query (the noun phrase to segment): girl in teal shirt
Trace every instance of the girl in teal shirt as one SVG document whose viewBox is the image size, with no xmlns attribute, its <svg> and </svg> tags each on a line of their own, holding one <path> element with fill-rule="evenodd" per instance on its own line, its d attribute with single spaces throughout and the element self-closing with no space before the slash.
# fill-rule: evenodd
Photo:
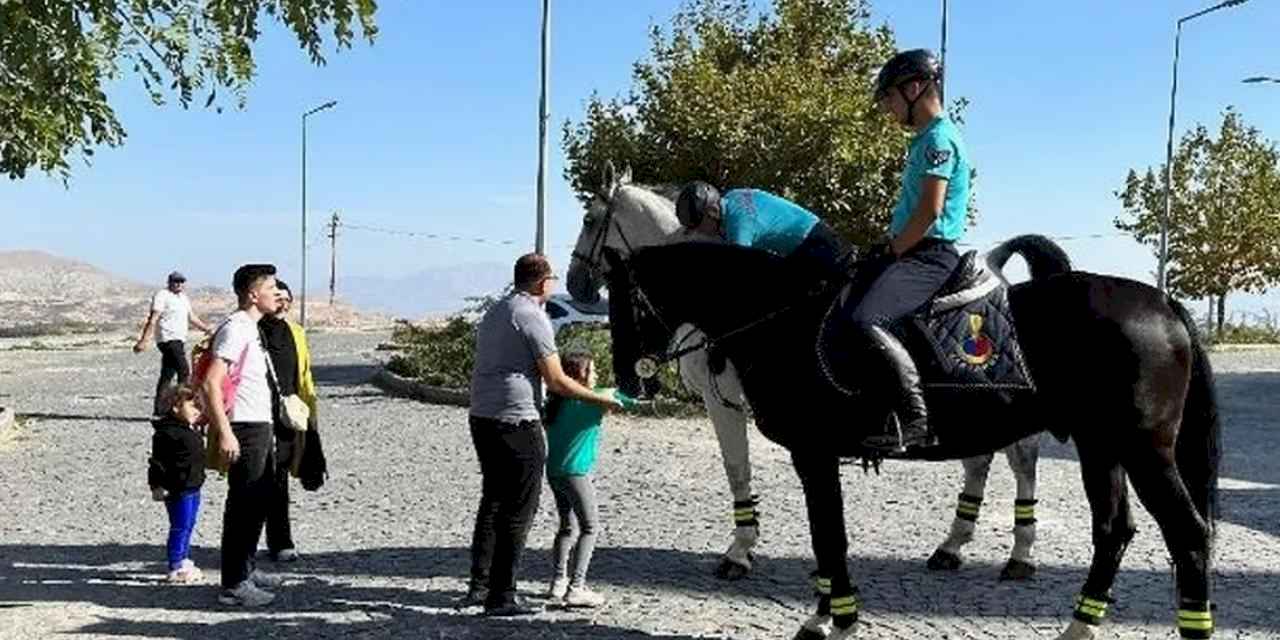
<svg viewBox="0 0 1280 640">
<path fill-rule="evenodd" d="M 594 489 L 591 480 L 596 461 L 599 439 L 605 408 L 599 405 L 551 395 L 546 408 L 547 440 L 547 477 L 554 495 L 560 522 L 553 549 L 556 573 L 548 594 L 551 599 L 571 607 L 596 607 L 603 604 L 603 597 L 587 588 L 585 579 L 597 536 L 600 530 Z M 587 354 L 569 354 L 562 359 L 565 373 L 586 387 L 595 388 L 596 379 L 594 362 Z M 613 394 L 626 406 L 634 405 L 634 400 L 615 390 Z M 574 523 L 576 519 L 579 532 L 574 545 Z M 571 551 L 573 558 L 573 573 L 569 573 Z"/>
</svg>

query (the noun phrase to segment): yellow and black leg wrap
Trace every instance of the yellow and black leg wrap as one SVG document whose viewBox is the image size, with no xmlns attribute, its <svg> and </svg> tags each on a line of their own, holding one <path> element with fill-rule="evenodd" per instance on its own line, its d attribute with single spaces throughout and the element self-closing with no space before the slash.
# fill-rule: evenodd
<svg viewBox="0 0 1280 640">
<path fill-rule="evenodd" d="M 1015 526 L 1023 526 L 1036 524 L 1035 507 L 1038 501 L 1035 499 L 1015 499 Z"/>
<path fill-rule="evenodd" d="M 1178 629 L 1182 638 L 1197 639 L 1204 639 L 1211 638 L 1214 628 L 1212 608 L 1209 602 L 1199 601 L 1182 600 L 1177 615 Z"/>
<path fill-rule="evenodd" d="M 758 496 L 752 496 L 748 500 L 735 501 L 733 514 L 734 516 L 735 526 L 758 526 L 757 511 L 758 502 L 759 502 Z"/>
<path fill-rule="evenodd" d="M 830 614 L 836 627 L 845 629 L 857 622 L 861 604 L 860 599 L 856 592 L 842 596 L 834 596 L 830 598 Z"/>
<path fill-rule="evenodd" d="M 831 579 L 822 577 L 815 572 L 811 576 L 814 581 L 814 592 L 818 600 L 817 615 L 831 615 L 830 607 L 831 595 Z"/>
<path fill-rule="evenodd" d="M 982 497 L 975 497 L 961 493 L 959 496 L 956 513 L 957 518 L 971 522 L 976 522 L 978 518 L 981 505 L 983 501 Z"/>
<path fill-rule="evenodd" d="M 1090 625 L 1099 625 L 1105 617 L 1112 599 L 1107 597 L 1088 596 L 1082 593 L 1076 597 L 1076 605 L 1073 614 L 1075 619 Z"/>
</svg>

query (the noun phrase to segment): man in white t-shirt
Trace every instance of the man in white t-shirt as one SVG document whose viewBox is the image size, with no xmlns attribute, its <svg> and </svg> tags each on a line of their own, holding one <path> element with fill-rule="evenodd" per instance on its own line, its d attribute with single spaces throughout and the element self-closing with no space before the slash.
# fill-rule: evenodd
<svg viewBox="0 0 1280 640">
<path fill-rule="evenodd" d="M 249 264 L 239 268 L 232 279 L 239 307 L 219 328 L 213 340 L 213 359 L 201 387 L 211 434 L 217 434 L 219 454 L 230 464 L 221 543 L 222 591 L 218 600 L 226 605 L 259 606 L 269 604 L 275 596 L 261 588 L 280 586 L 281 579 L 256 571 L 253 560 L 274 491 L 272 449 L 275 384 L 259 332 L 259 319 L 275 314 L 280 304 L 273 264 Z M 226 412 L 222 389 L 224 377 L 237 370 L 240 376 L 230 410 Z"/>
<path fill-rule="evenodd" d="M 187 383 L 190 371 L 185 349 L 185 341 L 190 326 L 210 334 L 210 328 L 192 310 L 190 302 L 184 292 L 186 278 L 180 272 L 174 271 L 168 275 L 167 288 L 157 291 L 152 298 L 149 314 L 140 337 L 133 349 L 136 354 L 146 350 L 150 337 L 154 333 L 156 344 L 162 356 L 160 377 L 157 383 L 155 396 L 157 404 L 161 392 L 176 376 L 178 384 Z"/>
</svg>

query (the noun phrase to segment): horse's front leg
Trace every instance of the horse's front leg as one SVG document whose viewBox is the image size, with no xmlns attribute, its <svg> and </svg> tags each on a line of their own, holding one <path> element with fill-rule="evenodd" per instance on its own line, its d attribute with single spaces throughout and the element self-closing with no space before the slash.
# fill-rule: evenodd
<svg viewBox="0 0 1280 640">
<path fill-rule="evenodd" d="M 1003 580 L 1020 580 L 1032 577 L 1037 568 L 1033 555 L 1033 549 L 1036 538 L 1036 478 L 1040 441 L 1040 434 L 1035 434 L 1006 447 L 1005 453 L 1016 482 L 1014 525 L 1014 544 L 1009 560 L 999 576 Z"/>
<path fill-rule="evenodd" d="M 736 580 L 746 576 L 752 568 L 753 560 L 752 550 L 759 539 L 759 526 L 757 510 L 758 497 L 752 492 L 752 474 L 748 435 L 748 422 L 741 385 L 731 363 L 726 363 L 724 370 L 718 373 L 711 371 L 705 350 L 698 350 L 681 357 L 680 369 L 683 380 L 689 389 L 701 395 L 716 433 L 724 468 L 733 500 L 732 514 L 735 527 L 732 540 L 716 569 L 717 578 Z M 681 342 L 696 341 L 698 336 L 681 337 Z"/>
<path fill-rule="evenodd" d="M 817 564 L 815 585 L 818 599 L 817 608 L 795 636 L 795 640 L 842 639 L 852 637 L 859 613 L 860 603 L 857 592 L 851 583 L 846 560 L 847 544 L 838 458 L 828 452 L 792 451 L 793 465 L 802 483 L 810 526 L 811 538 Z"/>
</svg>

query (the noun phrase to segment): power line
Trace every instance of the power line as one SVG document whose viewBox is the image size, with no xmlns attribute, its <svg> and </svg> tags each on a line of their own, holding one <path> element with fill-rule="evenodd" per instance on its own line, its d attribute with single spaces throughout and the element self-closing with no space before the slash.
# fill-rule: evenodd
<svg viewBox="0 0 1280 640">
<path fill-rule="evenodd" d="M 463 236 L 433 232 L 417 231 L 346 223 L 341 221 L 338 226 L 347 229 L 378 233 L 404 237 L 413 237 L 439 241 L 462 242 L 474 244 L 482 244 L 500 246 L 515 246 L 524 244 L 524 242 L 508 239 L 489 238 L 473 236 Z M 573 248 L 573 245 L 560 245 L 559 248 Z"/>
</svg>

